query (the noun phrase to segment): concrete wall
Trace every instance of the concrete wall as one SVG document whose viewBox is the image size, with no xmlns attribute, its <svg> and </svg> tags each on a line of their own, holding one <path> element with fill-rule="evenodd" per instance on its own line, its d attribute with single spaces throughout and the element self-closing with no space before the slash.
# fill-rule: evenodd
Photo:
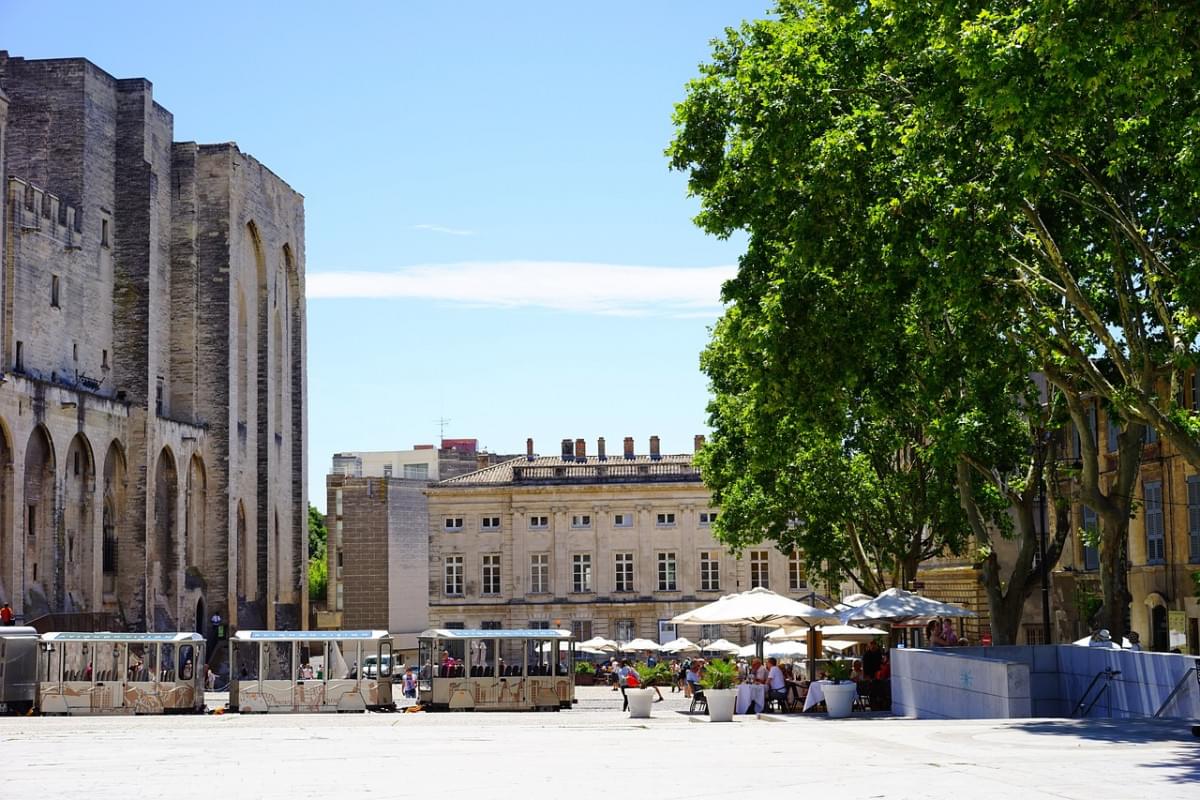
<svg viewBox="0 0 1200 800">
<path fill-rule="evenodd" d="M 1062 645 L 947 649 L 929 651 L 913 649 L 893 650 L 893 709 L 901 715 L 934 718 L 1070 717 L 1098 672 L 1108 669 L 1119 671 L 1109 690 L 1093 705 L 1088 717 L 1152 717 L 1198 660 L 1189 656 Z M 1183 690 L 1162 713 L 1166 717 L 1192 719 L 1200 717 L 1200 684 L 1192 673 Z M 1103 679 L 1092 688 L 1093 696 L 1103 684 Z M 1007 683 L 1001 679 L 1002 673 L 1010 676 Z"/>
<path fill-rule="evenodd" d="M 1030 673 L 1027 664 L 963 654 L 957 650 L 930 651 L 914 649 L 891 650 L 893 711 L 900 715 L 921 718 L 946 719 L 971 718 L 1022 718 L 1031 716 Z"/>
</svg>

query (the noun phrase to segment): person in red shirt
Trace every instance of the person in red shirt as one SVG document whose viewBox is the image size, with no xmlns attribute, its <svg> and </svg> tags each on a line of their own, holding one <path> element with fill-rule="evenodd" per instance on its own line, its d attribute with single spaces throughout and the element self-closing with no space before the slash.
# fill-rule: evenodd
<svg viewBox="0 0 1200 800">
<path fill-rule="evenodd" d="M 0 625 L 7 626 L 12 626 L 14 623 L 14 614 L 8 602 L 1 604 L 0 607 Z"/>
</svg>

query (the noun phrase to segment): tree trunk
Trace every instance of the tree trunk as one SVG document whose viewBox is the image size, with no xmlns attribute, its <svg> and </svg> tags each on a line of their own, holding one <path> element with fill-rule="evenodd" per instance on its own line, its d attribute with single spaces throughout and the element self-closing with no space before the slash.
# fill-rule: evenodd
<svg viewBox="0 0 1200 800">
<path fill-rule="evenodd" d="M 1107 629 L 1114 641 L 1120 642 L 1127 632 L 1125 621 L 1129 598 L 1125 584 L 1124 553 L 1125 543 L 1128 533 L 1128 518 L 1120 519 L 1106 515 L 1101 517 L 1100 566 L 1100 574 L 1103 604 L 1097 616 L 1095 627 Z"/>
</svg>

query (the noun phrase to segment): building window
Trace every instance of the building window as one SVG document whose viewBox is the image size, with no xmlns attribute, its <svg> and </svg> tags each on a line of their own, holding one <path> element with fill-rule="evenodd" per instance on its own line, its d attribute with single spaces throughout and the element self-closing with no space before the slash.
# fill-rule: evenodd
<svg viewBox="0 0 1200 800">
<path fill-rule="evenodd" d="M 546 529 L 549 525 L 549 520 L 548 516 L 529 516 L 529 529 Z"/>
<path fill-rule="evenodd" d="M 675 552 L 661 552 L 657 554 L 658 591 L 677 591 L 677 566 Z"/>
<path fill-rule="evenodd" d="M 496 595 L 500 594 L 500 554 L 486 554 L 482 556 L 482 593 L 485 595 Z"/>
<path fill-rule="evenodd" d="M 446 556 L 444 564 L 444 572 L 445 576 L 444 587 L 444 591 L 447 596 L 459 596 L 463 595 L 463 556 Z"/>
<path fill-rule="evenodd" d="M 410 480 L 427 480 L 429 477 L 429 464 L 407 464 L 403 465 L 403 478 Z"/>
<path fill-rule="evenodd" d="M 1193 562 L 1200 562 L 1200 476 L 1189 476 L 1187 481 L 1189 551 L 1189 560 Z"/>
<path fill-rule="evenodd" d="M 634 553 L 615 553 L 614 558 L 615 577 L 614 584 L 614 592 L 634 592 Z"/>
<path fill-rule="evenodd" d="M 1111 453 L 1117 452 L 1119 448 L 1119 438 L 1120 428 L 1118 420 L 1114 412 L 1110 410 L 1106 413 L 1107 421 L 1107 451 Z"/>
<path fill-rule="evenodd" d="M 383 468 L 383 478 L 391 478 L 393 475 L 393 464 L 386 464 Z"/>
<path fill-rule="evenodd" d="M 720 591 L 720 567 L 719 558 L 717 553 L 705 551 L 700 553 L 699 557 L 700 575 L 700 591 Z"/>
<path fill-rule="evenodd" d="M 109 369 L 108 354 L 107 349 L 102 349 L 102 360 L 101 369 Z"/>
<path fill-rule="evenodd" d="M 674 527 L 676 523 L 676 516 L 674 512 L 666 512 L 656 514 L 656 525 L 659 527 Z"/>
<path fill-rule="evenodd" d="M 721 638 L 721 624 L 706 624 L 700 626 L 700 638 L 702 642 L 711 642 Z"/>
<path fill-rule="evenodd" d="M 619 642 L 627 642 L 637 638 L 635 620 L 629 619 L 619 619 L 614 621 L 614 631 L 615 639 Z"/>
<path fill-rule="evenodd" d="M 502 630 L 503 626 L 502 621 L 496 620 L 485 620 L 481 622 L 481 630 Z"/>
<path fill-rule="evenodd" d="M 586 593 L 592 591 L 592 560 L 590 554 L 577 554 L 573 556 L 573 570 L 572 591 L 576 593 Z"/>
<path fill-rule="evenodd" d="M 593 629 L 591 620 L 571 620 L 571 627 L 572 634 L 577 641 L 585 641 L 593 637 Z"/>
<path fill-rule="evenodd" d="M 1144 483 L 1145 523 L 1147 563 L 1161 563 L 1164 559 L 1164 550 L 1165 544 L 1164 537 L 1162 495 L 1162 481 L 1150 481 Z"/>
<path fill-rule="evenodd" d="M 343 513 L 343 490 L 339 488 L 335 490 L 335 515 L 340 517 Z"/>
<path fill-rule="evenodd" d="M 750 563 L 750 587 L 754 588 L 758 587 L 769 588 L 769 574 L 768 551 L 756 550 L 749 553 Z"/>
<path fill-rule="evenodd" d="M 592 517 L 588 514 L 578 514 L 576 515 L 572 515 L 571 522 L 571 527 L 577 529 L 588 529 L 592 527 Z"/>
<path fill-rule="evenodd" d="M 530 620 L 528 624 L 528 628 L 534 630 L 550 630 L 550 622 L 547 620 Z"/>
<path fill-rule="evenodd" d="M 719 512 L 711 511 L 701 511 L 699 514 L 699 522 L 700 526 L 709 527 L 717 518 Z"/>
<path fill-rule="evenodd" d="M 1158 431 L 1149 425 L 1144 428 L 1143 441 L 1144 444 L 1152 444 L 1158 442 Z"/>
<path fill-rule="evenodd" d="M 613 515 L 613 526 L 617 528 L 625 528 L 632 527 L 632 515 L 625 513 L 617 513 Z"/>
<path fill-rule="evenodd" d="M 342 583 L 338 583 L 336 586 L 335 598 L 335 606 L 337 611 L 344 611 L 344 587 Z"/>
<path fill-rule="evenodd" d="M 1093 571 L 1099 569 L 1098 547 L 1093 543 L 1088 543 L 1098 541 L 1098 514 L 1088 506 L 1082 506 L 1082 513 L 1081 540 L 1083 547 L 1083 566 L 1085 570 Z"/>
<path fill-rule="evenodd" d="M 499 531 L 501 527 L 501 518 L 498 516 L 486 516 L 481 518 L 481 530 L 486 531 Z"/>
<path fill-rule="evenodd" d="M 1026 645 L 1039 645 L 1046 644 L 1044 627 L 1040 624 L 1027 624 L 1023 626 Z"/>
<path fill-rule="evenodd" d="M 792 553 L 789 558 L 789 589 L 794 592 L 803 590 L 808 588 L 803 560 L 800 553 Z"/>
<path fill-rule="evenodd" d="M 530 569 L 529 592 L 535 594 L 547 593 L 549 585 L 549 553 L 538 553 L 530 555 Z"/>
<path fill-rule="evenodd" d="M 15 369 L 20 372 L 24 372 L 23 346 L 23 342 L 17 340 L 15 350 Z"/>
<path fill-rule="evenodd" d="M 110 246 L 109 224 L 109 220 L 102 218 L 101 223 L 102 223 L 101 232 L 101 246 L 106 248 Z"/>
<path fill-rule="evenodd" d="M 51 307 L 58 308 L 60 307 L 60 281 L 59 276 L 52 274 L 50 303 Z"/>
<path fill-rule="evenodd" d="M 451 532 L 463 530 L 463 517 L 447 517 L 444 521 L 444 530 Z"/>
</svg>

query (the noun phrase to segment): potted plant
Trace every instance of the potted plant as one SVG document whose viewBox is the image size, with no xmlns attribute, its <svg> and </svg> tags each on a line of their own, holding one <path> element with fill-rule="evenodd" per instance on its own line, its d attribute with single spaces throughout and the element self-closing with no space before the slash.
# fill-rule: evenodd
<svg viewBox="0 0 1200 800">
<path fill-rule="evenodd" d="M 589 686 L 594 685 L 596 669 L 589 661 L 576 661 L 575 668 L 575 685 L 580 686 Z"/>
<path fill-rule="evenodd" d="M 714 660 L 705 665 L 700 678 L 700 684 L 704 691 L 711 722 L 732 722 L 737 695 L 736 686 L 738 678 L 737 667 L 733 662 L 725 660 Z"/>
<path fill-rule="evenodd" d="M 828 663 L 826 670 L 829 680 L 822 682 L 821 686 L 829 718 L 842 718 L 850 715 L 857 688 L 856 684 L 849 680 L 851 669 L 851 662 L 844 660 L 833 660 Z"/>
<path fill-rule="evenodd" d="M 658 663 L 652 666 L 647 663 L 638 663 L 634 668 L 639 678 L 639 688 L 626 688 L 625 693 L 628 700 L 630 718 L 649 718 L 654 699 L 658 693 L 654 687 L 668 685 L 672 677 L 668 666 L 662 663 Z"/>
</svg>

